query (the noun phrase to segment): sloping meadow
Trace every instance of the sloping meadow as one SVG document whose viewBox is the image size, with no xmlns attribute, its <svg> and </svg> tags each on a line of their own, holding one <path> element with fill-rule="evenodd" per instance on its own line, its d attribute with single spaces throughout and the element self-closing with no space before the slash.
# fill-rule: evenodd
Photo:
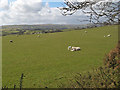
<svg viewBox="0 0 120 90">
<path fill-rule="evenodd" d="M 118 39 L 118 26 L 114 25 L 116 26 L 108 26 L 95 28 L 79 30 L 75 30 L 63 32 L 55 33 L 39 34 L 40 35 L 38 38 L 38 34 L 31 35 L 18 35 L 20 36 L 13 35 L 3 36 L 3 41 L 2 46 L 3 44 L 2 50 L 3 48 L 2 55 L 2 82 L 3 86 L 13 87 L 14 85 L 19 86 L 19 80 L 22 73 L 23 73 L 25 77 L 23 79 L 23 87 L 26 88 L 33 88 L 38 87 L 36 88 L 43 87 L 58 87 L 58 85 L 62 83 L 67 84 L 72 77 L 77 73 L 83 73 L 88 71 L 92 71 L 93 68 L 96 68 L 102 65 L 103 65 L 103 59 L 105 55 L 106 54 L 112 49 L 116 46 Z M 67 49 L 68 46 L 78 46 L 82 49 L 80 51 L 76 51 L 72 52 Z M 112 35 L 110 36 L 112 37 L 107 37 L 108 34 Z M 11 44 L 10 40 L 14 41 Z M 87 31 L 87 33 L 84 32 Z"/>
</svg>

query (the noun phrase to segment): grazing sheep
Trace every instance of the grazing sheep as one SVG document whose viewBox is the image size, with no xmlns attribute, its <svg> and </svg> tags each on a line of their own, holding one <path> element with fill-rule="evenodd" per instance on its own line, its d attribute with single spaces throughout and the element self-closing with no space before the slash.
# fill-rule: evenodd
<svg viewBox="0 0 120 90">
<path fill-rule="evenodd" d="M 72 50 L 75 51 L 81 50 L 80 49 L 80 47 L 72 47 Z"/>
<path fill-rule="evenodd" d="M 79 51 L 80 49 L 80 47 L 74 47 L 68 46 L 68 50 L 73 51 Z"/>
<path fill-rule="evenodd" d="M 12 43 L 13 43 L 13 40 L 8 41 Z"/>
<path fill-rule="evenodd" d="M 87 31 L 84 32 L 87 33 Z"/>
<path fill-rule="evenodd" d="M 106 37 L 105 35 L 104 37 Z"/>
<path fill-rule="evenodd" d="M 107 37 L 111 37 L 111 34 L 108 34 Z"/>
<path fill-rule="evenodd" d="M 39 37 L 40 37 L 40 35 L 36 36 Z"/>
</svg>

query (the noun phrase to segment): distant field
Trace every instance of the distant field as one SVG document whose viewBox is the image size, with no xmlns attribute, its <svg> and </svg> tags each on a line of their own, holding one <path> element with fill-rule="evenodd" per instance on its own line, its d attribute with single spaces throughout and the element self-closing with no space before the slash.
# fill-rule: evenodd
<svg viewBox="0 0 120 90">
<path fill-rule="evenodd" d="M 113 48 L 117 45 L 118 37 L 118 26 L 107 26 L 103 27 L 80 30 L 76 30 L 64 32 L 54 33 L 40 34 L 40 37 L 37 37 L 37 35 L 20 35 L 17 37 L 14 35 L 3 36 L 3 41 L 2 46 L 3 44 L 2 59 L 3 57 L 2 64 L 2 83 L 4 87 L 6 85 L 12 88 L 15 83 L 18 87 L 19 85 L 19 80 L 22 73 L 24 73 L 25 76 L 23 80 L 23 87 L 33 87 L 31 88 L 38 87 L 44 87 L 48 86 L 49 87 L 57 87 L 58 84 L 63 83 L 67 83 L 68 80 L 75 74 L 79 72 L 79 73 L 83 73 L 87 71 L 91 71 L 93 67 L 94 68 L 102 65 L 104 56 Z M 81 51 L 72 52 L 67 50 L 68 45 L 75 46 L 79 46 L 81 47 Z M 113 35 L 110 37 L 104 37 L 104 35 L 108 35 L 109 34 Z M 9 40 L 13 40 L 14 42 L 15 43 L 10 43 Z M 85 30 L 88 32 L 89 33 L 85 33 Z"/>
</svg>

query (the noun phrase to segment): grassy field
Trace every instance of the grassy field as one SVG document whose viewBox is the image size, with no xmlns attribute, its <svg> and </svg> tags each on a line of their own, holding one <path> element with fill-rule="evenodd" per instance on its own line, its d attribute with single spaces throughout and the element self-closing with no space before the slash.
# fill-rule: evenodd
<svg viewBox="0 0 120 90">
<path fill-rule="evenodd" d="M 118 37 L 118 26 L 107 26 L 103 27 L 95 28 L 90 29 L 80 30 L 76 30 L 64 32 L 55 33 L 41 34 L 39 38 L 37 35 L 21 35 L 17 37 L 14 35 L 3 36 L 3 41 L 2 46 L 3 44 L 2 59 L 2 82 L 3 86 L 7 85 L 8 87 L 12 87 L 15 83 L 18 87 L 19 85 L 19 80 L 22 73 L 24 73 L 25 76 L 23 80 L 23 87 L 33 87 L 31 88 L 38 87 L 45 87 L 47 86 L 53 88 L 51 87 L 56 87 L 61 83 L 67 84 L 74 74 L 78 73 L 83 73 L 87 71 L 91 71 L 93 67 L 94 68 L 102 65 L 104 56 L 113 48 L 117 45 Z M 72 52 L 67 50 L 68 45 L 75 46 L 79 46 L 81 47 L 81 51 Z M 113 35 L 110 37 L 104 37 L 104 35 L 108 35 L 109 34 Z M 13 40 L 15 42 L 11 43 L 10 44 L 9 40 Z M 85 33 L 85 30 L 88 32 L 89 33 Z"/>
</svg>

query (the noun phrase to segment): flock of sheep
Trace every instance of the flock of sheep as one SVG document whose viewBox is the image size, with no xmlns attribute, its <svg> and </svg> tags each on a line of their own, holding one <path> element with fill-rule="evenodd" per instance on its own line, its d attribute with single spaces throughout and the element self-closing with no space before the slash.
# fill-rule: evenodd
<svg viewBox="0 0 120 90">
<path fill-rule="evenodd" d="M 78 51 L 82 49 L 79 47 L 68 46 L 68 50 L 73 51 Z M 106 35 L 108 36 L 103 36 L 106 37 L 111 37 L 111 34 Z M 87 31 L 84 32 L 87 33 Z"/>
<path fill-rule="evenodd" d="M 68 46 L 68 50 L 73 51 L 78 51 L 82 49 L 80 47 Z M 111 37 L 111 34 L 106 35 L 108 36 L 103 36 L 106 37 Z M 11 43 L 13 43 L 13 40 L 8 41 Z M 40 37 L 40 35 L 36 36 L 39 37 Z M 87 33 L 87 31 L 84 32 Z M 19 36 L 17 35 L 16 35 L 17 37 Z"/>
<path fill-rule="evenodd" d="M 103 36 L 106 37 L 111 37 L 111 34 L 106 35 L 108 36 Z"/>
</svg>

